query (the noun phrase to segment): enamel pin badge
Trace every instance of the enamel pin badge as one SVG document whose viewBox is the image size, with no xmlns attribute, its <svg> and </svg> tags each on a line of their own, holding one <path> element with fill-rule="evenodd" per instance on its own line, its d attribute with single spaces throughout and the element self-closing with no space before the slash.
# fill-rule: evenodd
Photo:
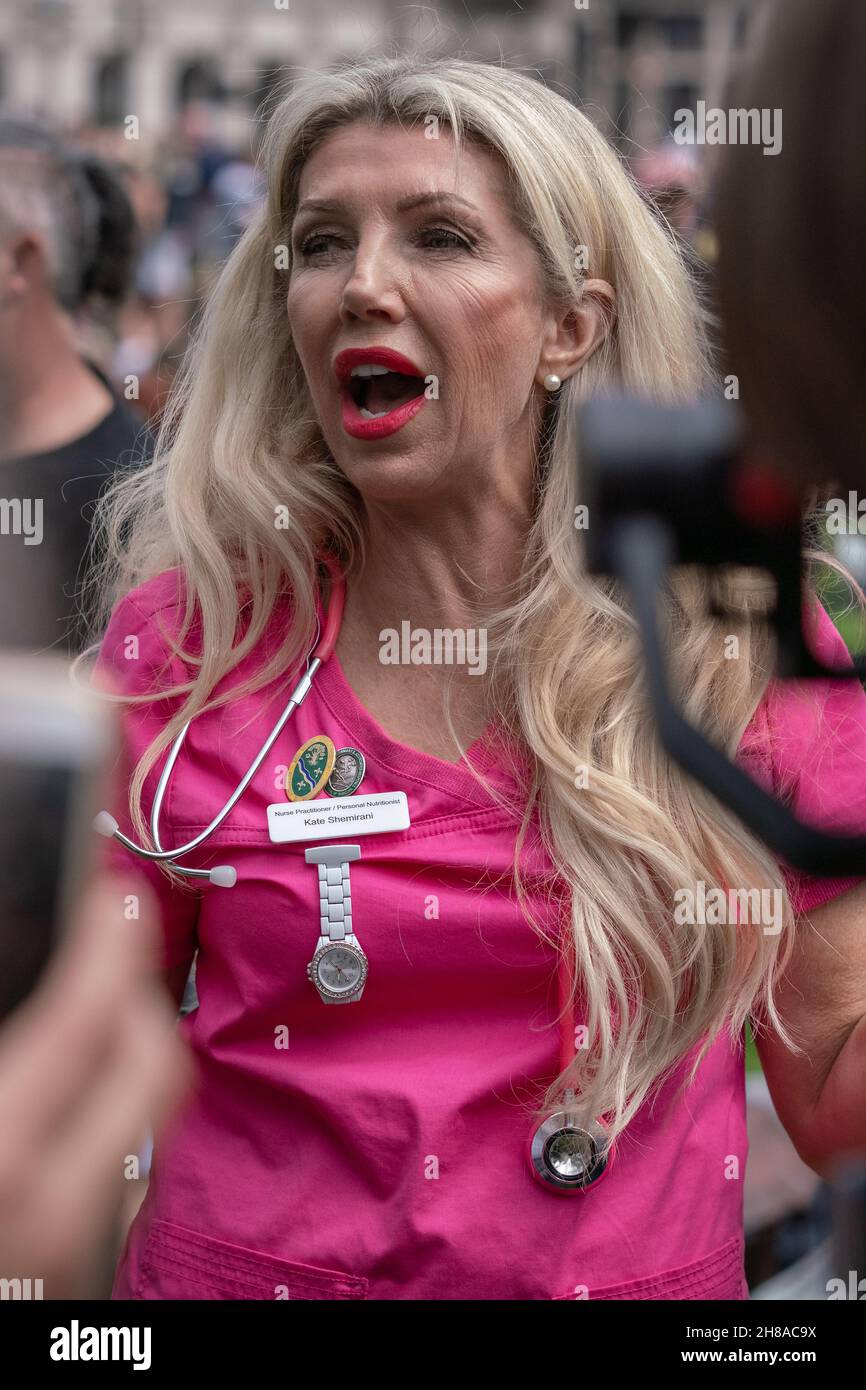
<svg viewBox="0 0 866 1390">
<path fill-rule="evenodd" d="M 364 777 L 366 768 L 364 755 L 355 747 L 346 747 L 337 750 L 334 767 L 325 786 L 326 793 L 334 798 L 353 795 L 359 788 Z"/>
<path fill-rule="evenodd" d="M 333 741 L 325 735 L 319 734 L 306 741 L 296 752 L 287 772 L 285 790 L 289 800 L 294 802 L 309 801 L 322 790 L 330 777 L 335 765 L 336 753 Z"/>
</svg>

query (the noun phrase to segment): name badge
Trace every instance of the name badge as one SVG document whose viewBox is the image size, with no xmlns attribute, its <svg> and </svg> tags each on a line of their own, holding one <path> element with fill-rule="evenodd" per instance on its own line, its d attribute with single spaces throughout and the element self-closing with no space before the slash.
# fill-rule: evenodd
<svg viewBox="0 0 866 1390">
<path fill-rule="evenodd" d="M 352 796 L 333 799 L 270 804 L 267 809 L 269 837 L 274 844 L 391 832 L 409 828 L 410 822 L 406 793 L 400 791 Z"/>
</svg>

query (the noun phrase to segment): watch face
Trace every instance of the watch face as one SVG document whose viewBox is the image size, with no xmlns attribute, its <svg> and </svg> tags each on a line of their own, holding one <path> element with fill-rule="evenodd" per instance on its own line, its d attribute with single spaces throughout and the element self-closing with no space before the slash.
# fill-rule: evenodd
<svg viewBox="0 0 866 1390">
<path fill-rule="evenodd" d="M 362 982 L 365 976 L 365 961 L 359 952 L 346 945 L 338 943 L 325 949 L 317 961 L 316 972 L 318 983 L 331 995 L 342 995 L 354 991 Z"/>
</svg>

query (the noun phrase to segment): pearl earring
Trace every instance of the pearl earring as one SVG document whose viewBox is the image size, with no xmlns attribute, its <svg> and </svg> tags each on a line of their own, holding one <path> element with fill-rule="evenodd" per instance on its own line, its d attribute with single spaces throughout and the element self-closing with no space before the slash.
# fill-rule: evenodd
<svg viewBox="0 0 866 1390">
<path fill-rule="evenodd" d="M 559 389 L 562 383 L 560 377 L 553 373 L 545 375 L 544 382 L 544 386 L 549 392 L 553 392 Z"/>
</svg>

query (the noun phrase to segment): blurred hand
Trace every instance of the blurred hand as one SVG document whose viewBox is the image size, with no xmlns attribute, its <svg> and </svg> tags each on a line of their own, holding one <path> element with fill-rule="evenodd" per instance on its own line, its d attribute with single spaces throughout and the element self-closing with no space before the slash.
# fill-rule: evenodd
<svg viewBox="0 0 866 1390">
<path fill-rule="evenodd" d="M 193 1064 L 176 1028 L 176 1013 L 158 979 L 158 924 L 154 900 L 142 883 L 140 919 L 127 921 L 122 913 L 129 882 L 103 873 L 92 880 L 83 893 L 68 936 L 36 991 L 0 1027 L 0 1278 L 42 1279 L 44 1299 L 94 1297 L 93 1285 L 122 1201 L 125 1159 L 140 1149 L 147 1125 L 157 1130 L 175 1109 L 192 1082 Z"/>
</svg>

